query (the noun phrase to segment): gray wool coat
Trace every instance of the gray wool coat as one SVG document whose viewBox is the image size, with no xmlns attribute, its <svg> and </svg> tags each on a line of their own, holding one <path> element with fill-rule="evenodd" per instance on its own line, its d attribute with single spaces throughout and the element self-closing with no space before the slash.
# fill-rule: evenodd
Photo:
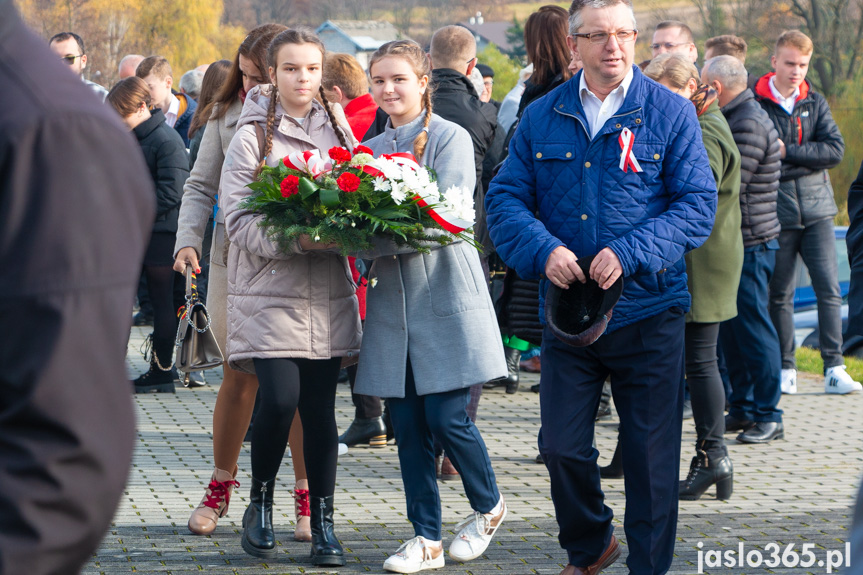
<svg viewBox="0 0 863 575">
<path fill-rule="evenodd" d="M 418 395 L 446 392 L 504 377 L 507 373 L 500 333 L 477 249 L 462 241 L 445 246 L 430 245 L 430 254 L 424 254 L 396 246 L 393 242 L 380 242 L 372 252 L 359 255 L 373 260 L 367 297 L 367 310 L 355 391 L 360 394 L 401 398 L 405 396 L 406 365 L 409 356 Z M 434 114 L 429 127 L 429 140 L 420 163 L 436 170 L 440 190 L 455 184 L 473 191 L 476 173 L 471 138 L 464 129 Z M 383 153 L 412 152 L 413 141 L 422 129 L 423 114 L 412 123 L 394 129 L 388 124 L 385 132 L 365 143 L 377 156 Z"/>
</svg>

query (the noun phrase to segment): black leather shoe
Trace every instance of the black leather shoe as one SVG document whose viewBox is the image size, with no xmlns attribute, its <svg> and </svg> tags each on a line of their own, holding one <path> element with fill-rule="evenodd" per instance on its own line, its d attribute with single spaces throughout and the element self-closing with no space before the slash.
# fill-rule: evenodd
<svg viewBox="0 0 863 575">
<path fill-rule="evenodd" d="M 133 326 L 153 326 L 153 314 L 148 314 L 140 311 L 133 316 Z"/>
<path fill-rule="evenodd" d="M 339 437 L 339 442 L 345 444 L 349 447 L 367 443 L 371 447 L 382 447 L 386 446 L 387 440 L 387 429 L 382 417 L 374 417 L 372 418 L 356 418 L 350 425 L 346 432 Z"/>
<path fill-rule="evenodd" d="M 728 500 L 733 492 L 733 469 L 730 458 L 726 456 L 718 459 L 710 459 L 705 452 L 700 451 L 692 460 L 686 480 L 680 481 L 679 494 L 679 500 L 698 500 L 711 486 L 716 485 L 717 500 Z"/>
<path fill-rule="evenodd" d="M 725 415 L 725 433 L 740 432 L 745 432 L 755 425 L 754 421 L 747 419 L 739 419 L 729 414 Z"/>
<path fill-rule="evenodd" d="M 612 458 L 612 459 L 608 466 L 600 467 L 600 476 L 603 478 L 613 478 L 618 479 L 624 477 L 624 474 L 622 464 L 622 458 L 619 439 Z"/>
<path fill-rule="evenodd" d="M 312 538 L 310 555 L 314 566 L 344 566 L 346 562 L 341 545 L 334 534 L 333 509 L 333 496 L 325 497 L 310 496 L 310 507 L 311 515 L 310 519 Z"/>
<path fill-rule="evenodd" d="M 780 422 L 756 422 L 751 428 L 738 435 L 736 439 L 741 443 L 761 444 L 770 442 L 775 439 L 784 439 L 784 425 Z"/>
<path fill-rule="evenodd" d="M 253 478 L 250 493 L 250 502 L 244 515 L 242 523 L 244 528 L 241 542 L 243 549 L 249 554 L 261 558 L 269 558 L 276 554 L 274 533 L 272 524 L 274 479 L 264 482 Z"/>
</svg>

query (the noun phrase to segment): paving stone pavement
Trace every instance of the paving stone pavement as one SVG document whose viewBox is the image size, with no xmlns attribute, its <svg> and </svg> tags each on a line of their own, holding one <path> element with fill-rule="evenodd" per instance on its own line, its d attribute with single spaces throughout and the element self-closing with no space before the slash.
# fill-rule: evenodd
<svg viewBox="0 0 863 575">
<path fill-rule="evenodd" d="M 268 563 L 244 554 L 240 544 L 240 520 L 248 500 L 250 444 L 244 444 L 239 463 L 241 487 L 233 495 L 230 511 L 211 537 L 192 536 L 185 526 L 191 510 L 197 505 L 212 471 L 211 420 L 221 370 L 207 372 L 208 386 L 192 390 L 177 387 L 177 393 L 137 396 L 138 441 L 126 493 L 102 545 L 84 570 L 85 574 L 155 573 L 180 574 L 382 573 L 382 561 L 413 534 L 405 515 L 404 497 L 395 446 L 381 448 L 357 447 L 340 457 L 336 495 L 336 527 L 347 556 L 347 566 L 333 570 L 314 568 L 308 560 L 308 544 L 293 542 L 292 470 L 287 456 L 277 485 L 275 522 L 279 554 Z M 709 551 L 759 551 L 770 561 L 771 543 L 801 553 L 805 544 L 811 544 L 816 561 L 812 567 L 712 567 L 704 565 L 704 573 L 827 573 L 827 553 L 845 552 L 854 498 L 863 461 L 863 395 L 824 396 L 821 378 L 803 376 L 796 396 L 783 396 L 780 406 L 785 410 L 786 439 L 766 446 L 739 445 L 727 436 L 735 471 L 734 495 L 725 503 L 713 499 L 713 489 L 699 501 L 681 502 L 673 574 L 699 573 L 699 559 Z M 523 374 L 524 385 L 518 394 L 506 395 L 502 389 L 484 392 L 477 422 L 486 443 L 510 513 L 484 556 L 465 565 L 449 560 L 440 574 L 558 574 L 567 561 L 555 538 L 557 531 L 545 467 L 534 463 L 539 416 L 538 395 L 526 389 L 539 378 Z M 471 512 L 459 481 L 440 484 L 446 545 L 452 540 L 454 526 Z M 615 515 L 615 533 L 625 547 L 622 558 L 604 573 L 627 574 L 625 537 L 622 524 L 624 508 L 623 480 L 604 480 L 603 489 Z M 600 464 L 606 464 L 615 446 L 617 419 L 596 425 Z M 338 386 L 337 419 L 343 431 L 354 417 L 347 384 Z M 145 333 L 134 327 L 129 347 L 130 375 L 144 370 L 138 349 Z M 692 419 L 684 422 L 681 479 L 687 471 L 695 437 Z"/>
</svg>

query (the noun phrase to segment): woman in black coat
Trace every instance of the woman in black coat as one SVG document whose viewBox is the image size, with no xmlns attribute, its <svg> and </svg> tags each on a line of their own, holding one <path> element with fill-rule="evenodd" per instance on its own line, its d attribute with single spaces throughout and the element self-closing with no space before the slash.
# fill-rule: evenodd
<svg viewBox="0 0 863 575">
<path fill-rule="evenodd" d="M 189 161 L 185 146 L 178 133 L 165 123 L 165 116 L 161 110 L 149 111 L 151 97 L 146 83 L 136 76 L 119 81 L 111 90 L 106 100 L 121 116 L 124 122 L 136 136 L 156 187 L 157 214 L 143 264 L 144 272 L 154 311 L 154 330 L 151 338 L 150 369 L 134 381 L 135 392 L 174 392 L 174 376 L 172 372 L 172 357 L 177 324 L 173 301 L 173 254 L 179 210 L 185 181 L 189 175 Z"/>
</svg>

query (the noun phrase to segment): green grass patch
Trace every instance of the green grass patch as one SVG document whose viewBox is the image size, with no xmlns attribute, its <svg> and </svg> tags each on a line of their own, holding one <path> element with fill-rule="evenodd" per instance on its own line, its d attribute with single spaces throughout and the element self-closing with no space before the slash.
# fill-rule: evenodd
<svg viewBox="0 0 863 575">
<path fill-rule="evenodd" d="M 817 375 L 823 375 L 823 362 L 819 350 L 807 347 L 801 347 L 796 350 L 796 358 L 798 371 L 816 374 Z M 847 356 L 844 358 L 847 367 L 847 371 L 855 381 L 859 381 L 863 380 L 863 360 L 856 358 Z"/>
</svg>

